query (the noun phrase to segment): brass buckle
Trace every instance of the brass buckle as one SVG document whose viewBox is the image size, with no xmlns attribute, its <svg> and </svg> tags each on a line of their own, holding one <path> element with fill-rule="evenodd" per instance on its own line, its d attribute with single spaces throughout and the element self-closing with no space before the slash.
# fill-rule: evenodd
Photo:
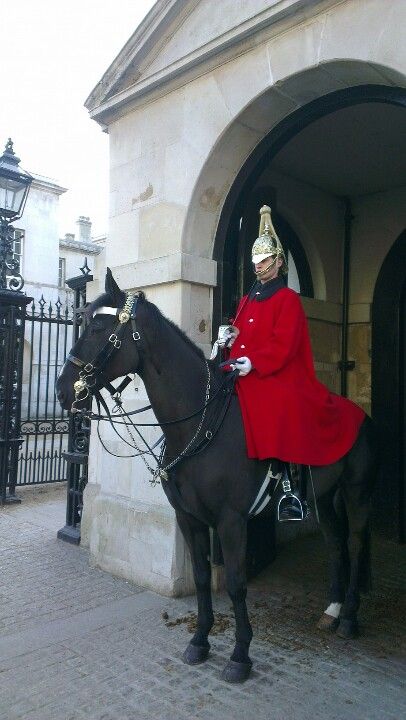
<svg viewBox="0 0 406 720">
<path fill-rule="evenodd" d="M 117 336 L 115 333 L 112 333 L 109 338 L 108 340 L 113 344 L 116 349 L 119 349 L 121 346 L 121 341 Z"/>
<path fill-rule="evenodd" d="M 130 318 L 130 313 L 127 311 L 123 309 L 119 314 L 118 317 L 120 323 L 123 324 L 127 323 Z"/>
</svg>

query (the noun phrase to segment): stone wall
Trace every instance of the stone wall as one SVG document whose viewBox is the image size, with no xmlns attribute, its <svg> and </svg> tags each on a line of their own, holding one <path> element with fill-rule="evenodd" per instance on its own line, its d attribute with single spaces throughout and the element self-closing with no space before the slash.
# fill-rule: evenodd
<svg viewBox="0 0 406 720">
<path fill-rule="evenodd" d="M 340 356 L 341 327 L 337 324 L 320 320 L 310 319 L 308 321 L 316 372 L 318 379 L 332 391 L 338 393 L 340 392 L 340 374 L 338 368 L 338 363 Z"/>
<path fill-rule="evenodd" d="M 348 373 L 348 394 L 351 399 L 362 407 L 367 414 L 371 415 L 371 327 L 370 323 L 358 323 L 349 326 L 348 345 L 348 358 L 355 361 L 355 366 L 354 370 Z"/>
</svg>

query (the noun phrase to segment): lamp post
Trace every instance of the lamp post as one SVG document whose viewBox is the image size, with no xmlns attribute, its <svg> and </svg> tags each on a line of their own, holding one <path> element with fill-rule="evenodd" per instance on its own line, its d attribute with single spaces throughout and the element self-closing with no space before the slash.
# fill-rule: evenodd
<svg viewBox="0 0 406 720">
<path fill-rule="evenodd" d="M 15 155 L 10 138 L 0 159 L 0 504 L 20 501 L 15 495 L 15 488 L 17 476 L 18 451 L 21 443 L 20 431 L 23 354 L 26 305 L 32 300 L 21 291 L 24 284 L 18 260 L 14 255 L 14 246 L 15 232 L 11 223 L 22 216 L 29 190 L 33 177 L 19 167 L 19 158 Z"/>
</svg>

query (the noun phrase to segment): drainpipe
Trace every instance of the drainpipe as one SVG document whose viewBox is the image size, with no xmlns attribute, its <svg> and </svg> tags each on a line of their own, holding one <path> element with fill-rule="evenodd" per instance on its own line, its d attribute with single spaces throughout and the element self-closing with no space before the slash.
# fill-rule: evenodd
<svg viewBox="0 0 406 720">
<path fill-rule="evenodd" d="M 348 361 L 348 326 L 349 304 L 350 263 L 351 247 L 351 238 L 352 222 L 354 218 L 351 211 L 351 204 L 349 199 L 345 197 L 344 202 L 345 207 L 344 222 L 344 237 L 343 260 L 342 295 L 342 328 L 341 351 L 341 359 L 338 364 L 341 376 L 340 383 L 340 392 L 345 398 L 347 395 L 347 372 L 355 368 L 355 361 Z"/>
</svg>

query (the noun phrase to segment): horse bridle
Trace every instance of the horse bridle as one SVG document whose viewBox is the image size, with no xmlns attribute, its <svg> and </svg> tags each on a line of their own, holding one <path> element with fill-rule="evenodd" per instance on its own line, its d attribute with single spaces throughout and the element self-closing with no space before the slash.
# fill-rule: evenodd
<svg viewBox="0 0 406 720">
<path fill-rule="evenodd" d="M 122 309 L 103 306 L 95 310 L 93 316 L 97 314 L 110 314 L 116 316 L 118 321 L 106 343 L 91 362 L 86 362 L 70 353 L 65 360 L 80 368 L 79 379 L 73 384 L 75 397 L 71 409 L 72 413 L 80 412 L 76 405 L 85 400 L 96 390 L 107 388 L 112 396 L 120 395 L 123 389 L 132 381 L 127 375 L 118 388 L 115 388 L 104 374 L 104 368 L 111 357 L 121 346 L 127 323 L 131 321 L 132 331 L 132 338 L 137 343 L 141 338 L 136 326 L 136 314 L 137 306 L 141 293 L 126 293 L 126 300 Z"/>
<path fill-rule="evenodd" d="M 107 341 L 91 362 L 86 362 L 70 353 L 65 360 L 80 368 L 78 380 L 73 383 L 75 397 L 71 409 L 71 413 L 84 413 L 97 419 L 108 419 L 114 430 L 114 424 L 107 406 L 100 393 L 101 389 L 106 388 L 116 403 L 115 409 L 124 417 L 151 409 L 150 405 L 130 413 L 124 413 L 122 407 L 121 393 L 132 379 L 127 375 L 116 389 L 102 372 L 115 351 L 120 349 L 127 324 L 131 322 L 133 340 L 137 342 L 142 339 L 136 325 L 136 314 L 138 302 L 143 293 L 126 293 L 126 300 L 122 309 L 103 306 L 94 311 L 93 317 L 97 314 L 110 314 L 117 317 L 118 321 Z M 204 405 L 189 416 L 161 423 L 142 423 L 141 425 L 161 426 L 182 423 L 201 414 L 201 418 L 194 435 L 177 457 L 162 468 L 162 463 L 165 447 L 164 441 L 159 459 L 152 450 L 163 441 L 164 435 L 151 449 L 134 422 L 131 424 L 157 462 L 157 467 L 154 471 L 144 457 L 145 452 L 138 452 L 153 478 L 153 485 L 159 478 L 168 481 L 170 476 L 168 471 L 180 462 L 194 448 L 192 453 L 201 452 L 212 440 L 220 428 L 228 409 L 232 394 L 232 387 L 226 391 L 224 387 L 230 385 L 228 378 L 210 399 L 211 383 L 211 374 L 206 360 L 207 383 Z M 207 408 L 222 392 L 226 392 L 224 407 L 213 429 L 205 431 L 203 441 L 197 442 L 205 421 Z M 95 395 L 100 409 L 100 401 L 106 412 L 106 416 L 96 416 L 87 409 L 82 410 L 76 407 L 77 403 L 84 401 L 92 395 Z M 229 373 L 233 386 L 238 372 Z M 135 449 L 139 449 L 130 431 L 126 425 Z M 103 447 L 109 452 L 99 435 Z M 176 488 L 171 491 L 176 494 Z"/>
</svg>

